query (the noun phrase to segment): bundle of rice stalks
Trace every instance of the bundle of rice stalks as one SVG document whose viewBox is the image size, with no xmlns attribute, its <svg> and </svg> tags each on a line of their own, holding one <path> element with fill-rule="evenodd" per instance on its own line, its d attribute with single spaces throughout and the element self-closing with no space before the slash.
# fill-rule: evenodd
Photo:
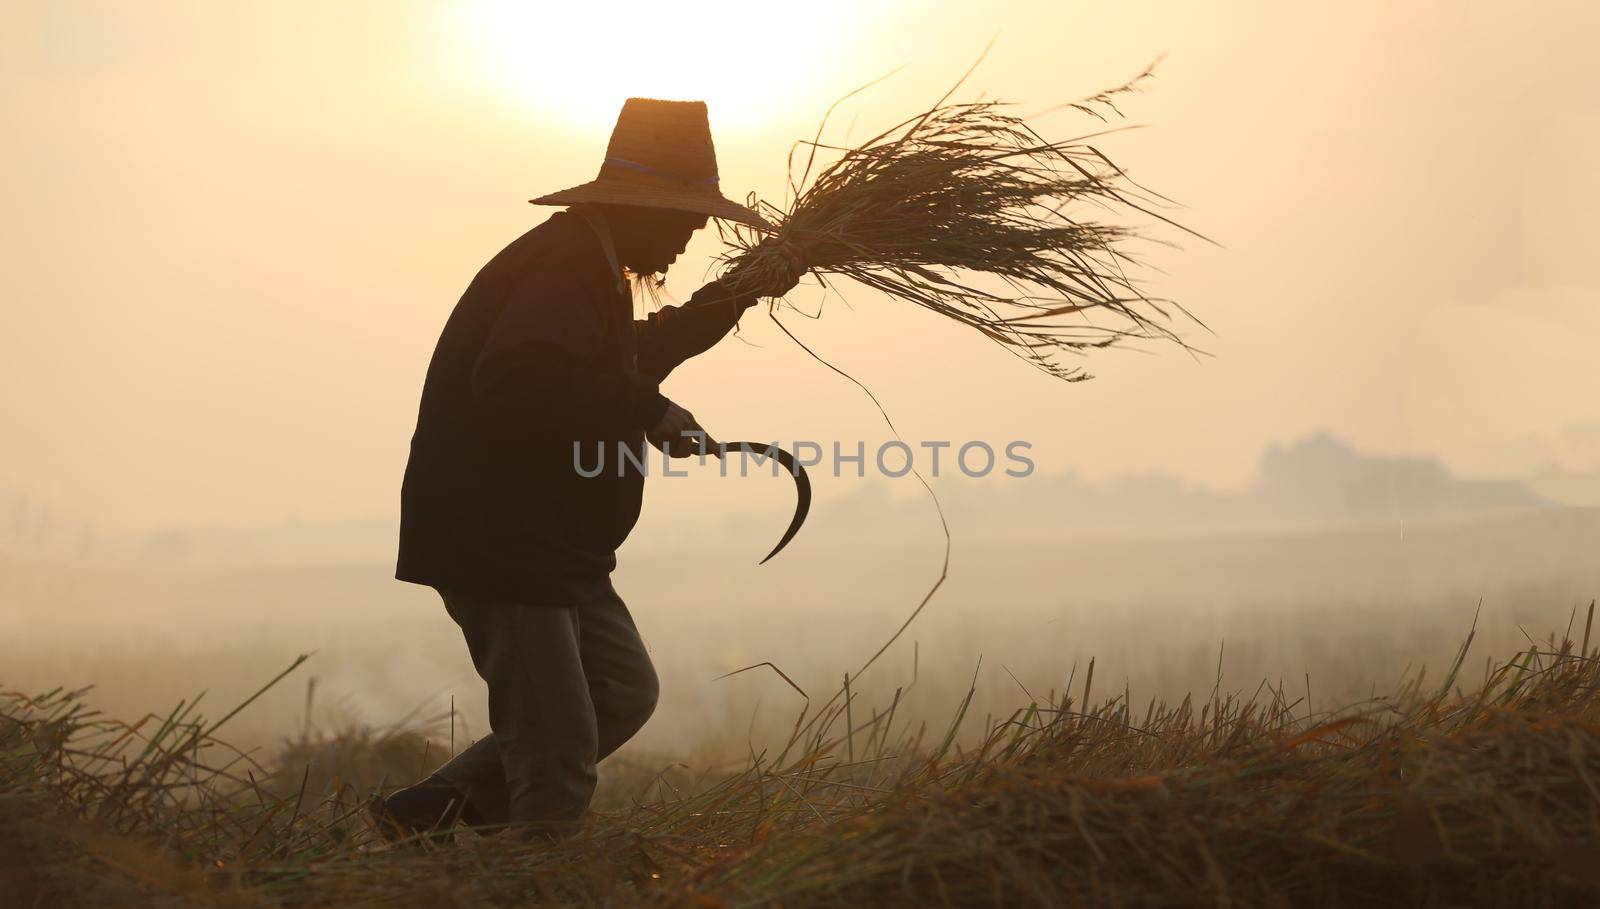
<svg viewBox="0 0 1600 909">
<path fill-rule="evenodd" d="M 1137 236 L 1129 228 L 1085 216 L 1092 209 L 1101 217 L 1131 214 L 1177 225 L 1152 210 L 1161 198 L 1142 189 L 1084 136 L 1062 141 L 1046 140 L 1008 104 L 997 101 L 947 103 L 949 94 L 934 107 L 850 149 L 823 144 L 821 136 L 799 144 L 790 156 L 792 204 L 786 209 L 752 197 L 751 204 L 777 226 L 777 236 L 802 251 L 809 270 L 824 281 L 841 276 L 969 325 L 1046 372 L 1072 382 L 1091 376 L 1059 359 L 1135 337 L 1181 341 L 1170 326 L 1174 312 L 1194 318 L 1176 304 L 1145 295 L 1126 272 L 1137 263 L 1126 247 Z M 769 286 L 773 275 L 788 268 L 788 259 L 754 230 L 727 227 L 724 281 L 741 290 Z M 1135 89 L 1152 74 L 1147 70 L 1130 82 L 1067 107 L 1104 121 L 1119 114 L 1114 98 Z M 803 151 L 806 165 L 795 177 L 796 151 Z M 819 166 L 819 153 L 834 160 Z"/>
</svg>

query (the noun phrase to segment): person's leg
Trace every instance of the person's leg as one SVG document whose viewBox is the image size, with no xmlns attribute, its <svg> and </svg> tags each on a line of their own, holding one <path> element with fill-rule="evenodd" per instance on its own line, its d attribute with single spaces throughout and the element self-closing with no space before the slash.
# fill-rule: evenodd
<svg viewBox="0 0 1600 909">
<path fill-rule="evenodd" d="M 475 827 L 505 824 L 508 798 L 504 773 L 496 741 L 492 733 L 474 742 L 441 766 L 426 779 L 398 790 L 385 797 L 376 797 L 369 808 L 380 832 L 388 839 L 395 840 L 450 827 L 458 818 Z M 452 607 L 452 597 L 437 589 L 447 609 L 460 626 L 462 619 Z"/>
<path fill-rule="evenodd" d="M 585 808 L 594 785 L 594 763 L 612 753 L 639 730 L 655 710 L 659 683 L 647 652 L 627 608 L 607 580 L 575 610 L 505 603 L 498 609 L 473 597 L 445 596 L 446 607 L 467 638 L 475 662 L 491 689 L 491 728 L 500 729 L 494 720 L 497 699 L 505 706 L 520 684 L 518 673 L 495 670 L 509 661 L 518 662 L 513 644 L 520 637 L 514 628 L 507 628 L 507 609 L 548 610 L 548 614 L 575 613 L 579 662 L 592 710 L 587 727 L 595 729 L 595 753 L 584 769 L 580 760 L 569 758 L 564 776 L 569 799 L 575 805 L 580 795 Z M 499 736 L 492 732 L 443 765 L 429 781 L 412 788 L 420 790 L 439 779 L 451 785 L 468 800 L 461 816 L 469 825 L 498 825 L 517 819 L 511 812 L 512 788 L 508 781 Z M 565 736 L 557 729 L 551 735 L 574 744 L 584 736 Z M 566 626 L 557 622 L 554 638 L 567 639 Z M 523 657 L 534 660 L 545 648 L 530 648 Z M 509 676 L 509 684 L 495 684 L 490 675 Z M 444 797 L 429 790 L 432 799 Z"/>
<path fill-rule="evenodd" d="M 457 819 L 468 814 L 465 789 L 436 773 L 426 779 L 386 796 L 374 795 L 367 807 L 378 833 L 386 840 L 395 841 L 449 829 Z"/>
<path fill-rule="evenodd" d="M 461 816 L 471 826 L 496 826 L 506 824 L 508 817 L 509 792 L 497 742 L 492 732 L 483 736 L 438 768 L 434 775 L 458 787 L 467 801 Z M 480 624 L 479 610 L 467 606 L 470 598 L 452 596 L 441 590 L 440 594 L 447 612 L 461 629 L 471 651 L 471 636 L 466 623 Z M 474 652 L 475 667 L 477 658 Z"/>
<path fill-rule="evenodd" d="M 476 668 L 488 685 L 491 736 L 481 740 L 440 770 L 440 775 L 467 790 L 469 802 L 486 823 L 504 821 L 538 826 L 555 833 L 575 826 L 594 792 L 597 728 L 579 647 L 580 621 L 577 608 L 542 606 L 447 592 L 446 606 L 462 629 Z M 497 753 L 501 769 L 496 773 L 493 758 Z"/>
<path fill-rule="evenodd" d="M 432 777 L 445 781 L 454 787 L 466 801 L 459 817 L 471 826 L 494 826 L 506 823 L 509 794 L 497 740 L 492 733 L 479 739 L 439 768 Z"/>
<path fill-rule="evenodd" d="M 580 630 L 579 643 L 583 668 L 598 727 L 597 759 L 605 758 L 636 734 L 654 712 L 659 692 L 658 680 L 649 656 L 627 607 L 608 582 L 601 596 L 578 608 Z"/>
</svg>

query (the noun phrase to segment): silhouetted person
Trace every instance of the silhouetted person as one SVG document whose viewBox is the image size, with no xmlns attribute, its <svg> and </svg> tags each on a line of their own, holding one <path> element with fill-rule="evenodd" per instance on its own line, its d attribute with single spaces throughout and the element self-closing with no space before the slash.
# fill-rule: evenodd
<svg viewBox="0 0 1600 909">
<path fill-rule="evenodd" d="M 644 477 L 632 461 L 616 459 L 619 442 L 639 454 L 646 439 L 677 457 L 699 450 L 682 432 L 700 430 L 693 416 L 660 393 L 659 384 L 681 363 L 722 339 L 757 296 L 734 297 L 718 281 L 702 286 L 683 307 L 667 306 L 637 321 L 623 270 L 641 276 L 663 273 L 711 216 L 765 227 L 758 214 L 721 196 L 704 103 L 630 99 L 622 109 L 597 180 L 533 202 L 572 206 L 512 242 L 479 272 L 450 316 L 430 362 L 403 486 L 397 579 L 435 587 L 466 638 L 475 666 L 488 685 L 491 732 L 420 783 L 373 803 L 373 811 L 390 837 L 445 827 L 459 817 L 473 825 L 524 824 L 556 834 L 573 830 L 591 802 L 598 761 L 629 740 L 649 718 L 657 701 L 657 679 L 633 620 L 610 582 L 616 551 L 638 519 Z M 793 287 L 801 264 L 791 255 L 791 274 L 760 294 L 778 297 Z M 575 444 L 587 473 L 603 448 L 604 469 L 589 477 L 577 470 Z"/>
</svg>

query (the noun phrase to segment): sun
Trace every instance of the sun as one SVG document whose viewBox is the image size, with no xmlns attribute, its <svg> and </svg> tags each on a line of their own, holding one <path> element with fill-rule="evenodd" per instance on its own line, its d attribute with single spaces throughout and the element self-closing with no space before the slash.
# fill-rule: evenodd
<svg viewBox="0 0 1600 909">
<path fill-rule="evenodd" d="M 803 8 L 779 3 L 680 0 L 676 2 L 617 0 L 549 4 L 523 0 L 473 0 L 453 8 L 455 23 L 464 33 L 468 49 L 492 85 L 525 104 L 556 113 L 581 129 L 610 125 L 625 98 L 634 96 L 707 101 L 714 123 L 748 126 L 773 117 L 801 96 L 801 88 L 837 51 L 837 39 L 831 49 L 821 23 L 833 30 L 852 17 L 851 4 L 842 0 L 811 0 Z"/>
</svg>

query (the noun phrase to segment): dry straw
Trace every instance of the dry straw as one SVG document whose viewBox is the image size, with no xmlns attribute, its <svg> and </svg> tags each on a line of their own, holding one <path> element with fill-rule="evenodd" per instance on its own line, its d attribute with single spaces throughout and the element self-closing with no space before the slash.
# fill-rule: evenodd
<svg viewBox="0 0 1600 909">
<path fill-rule="evenodd" d="M 318 791 L 304 767 L 269 787 L 256 763 L 220 742 L 189 706 L 130 725 L 94 716 L 70 693 L 0 697 L 0 844 L 7 848 L 0 893 L 21 894 L 22 906 L 684 906 L 1040 905 L 1241 906 L 1596 905 L 1600 894 L 1600 651 L 1591 643 L 1592 605 L 1580 639 L 1553 636 L 1468 683 L 1465 644 L 1442 681 L 1415 678 L 1390 697 L 1324 714 L 1266 684 L 1251 698 L 1225 692 L 1170 705 L 1099 694 L 1093 669 L 985 728 L 977 739 L 961 734 L 970 694 L 947 728 L 929 732 L 903 714 L 900 692 L 871 711 L 852 681 L 834 704 L 802 713 L 786 746 L 752 754 L 746 768 L 710 785 L 674 788 L 664 776 L 641 789 L 631 810 L 600 813 L 581 837 L 555 845 L 465 833 L 377 851 L 361 810 L 366 794 L 348 783 Z"/>
<path fill-rule="evenodd" d="M 809 269 L 823 280 L 846 278 L 969 325 L 1046 372 L 1073 382 L 1090 376 L 1061 358 L 1129 339 L 1181 340 L 1171 327 L 1175 314 L 1193 319 L 1180 305 L 1145 294 L 1128 272 L 1138 263 L 1128 247 L 1137 234 L 1114 220 L 1151 218 L 1193 234 L 1156 211 L 1168 201 L 1140 187 L 1089 140 L 1106 132 L 1059 141 L 1046 140 L 1008 104 L 997 101 L 948 102 L 954 88 L 936 106 L 850 149 L 824 144 L 822 126 L 813 140 L 798 144 L 790 156 L 792 203 L 785 209 L 752 197 L 750 204 L 776 225 L 777 235 L 804 250 Z M 761 231 L 728 226 L 725 280 L 737 287 L 761 287 L 788 264 L 774 247 L 760 245 Z M 1065 107 L 1102 121 L 1121 116 L 1116 97 L 1137 90 L 1153 73 L 1149 68 L 1128 83 Z"/>
</svg>

